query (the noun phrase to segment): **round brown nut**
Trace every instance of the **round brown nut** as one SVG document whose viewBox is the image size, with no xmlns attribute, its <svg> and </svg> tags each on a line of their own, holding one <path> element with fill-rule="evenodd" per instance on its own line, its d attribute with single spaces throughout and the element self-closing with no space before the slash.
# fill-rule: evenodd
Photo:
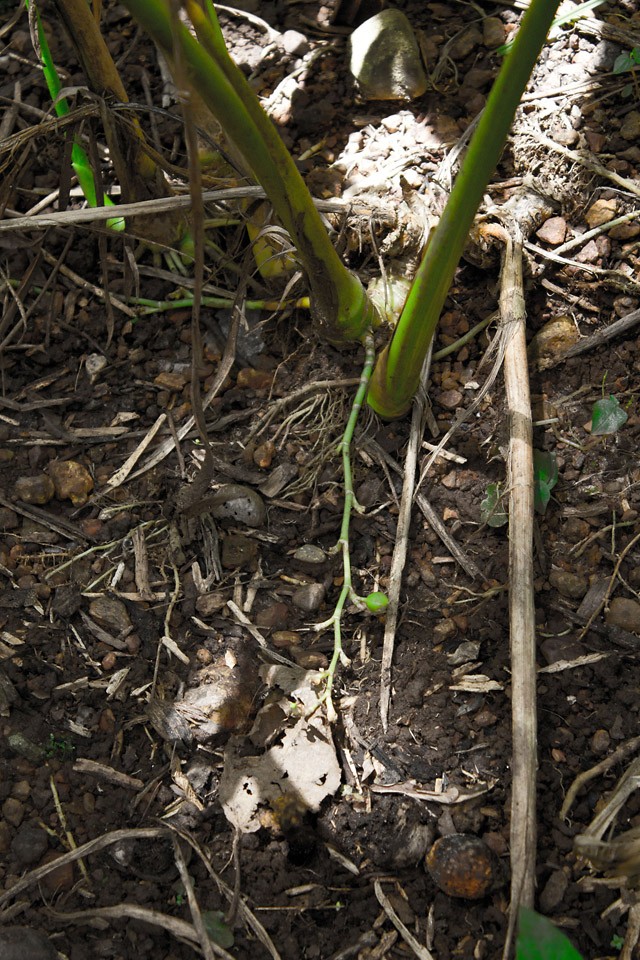
<svg viewBox="0 0 640 960">
<path fill-rule="evenodd" d="M 426 856 L 426 869 L 440 890 L 449 896 L 471 900 L 481 899 L 501 884 L 501 865 L 493 851 L 478 837 L 462 834 L 454 834 L 437 839 Z"/>
</svg>

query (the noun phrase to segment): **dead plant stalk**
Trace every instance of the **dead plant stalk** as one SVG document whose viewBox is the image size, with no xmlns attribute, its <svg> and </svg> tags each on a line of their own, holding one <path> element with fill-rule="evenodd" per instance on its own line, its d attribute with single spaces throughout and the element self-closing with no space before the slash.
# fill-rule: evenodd
<svg viewBox="0 0 640 960">
<path fill-rule="evenodd" d="M 537 731 L 534 598 L 533 587 L 533 543 L 534 487 L 531 408 L 526 349 L 525 310 L 522 275 L 522 242 L 515 226 L 516 239 L 503 227 L 492 225 L 488 230 L 504 244 L 500 300 L 500 308 L 505 334 L 504 374 L 510 430 L 508 470 L 509 504 L 509 607 L 512 686 L 512 787 L 510 843 L 511 881 L 509 922 L 503 953 L 504 960 L 509 957 L 520 906 L 533 907 L 535 886 Z"/>
</svg>

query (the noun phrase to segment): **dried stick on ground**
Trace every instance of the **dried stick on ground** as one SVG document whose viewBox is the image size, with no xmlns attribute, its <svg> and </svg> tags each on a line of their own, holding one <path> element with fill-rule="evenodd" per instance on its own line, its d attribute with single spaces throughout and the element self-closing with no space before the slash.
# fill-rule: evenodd
<svg viewBox="0 0 640 960">
<path fill-rule="evenodd" d="M 425 385 L 428 378 L 432 350 L 429 349 L 422 371 L 420 386 L 413 405 L 410 436 L 405 461 L 403 486 L 398 519 L 396 536 L 390 572 L 388 597 L 389 601 L 385 622 L 381 671 L 380 713 L 383 730 L 387 732 L 389 710 L 391 695 L 391 668 L 394 649 L 402 575 L 406 561 L 411 511 L 416 481 L 416 469 L 424 431 L 427 406 Z"/>
<path fill-rule="evenodd" d="M 522 287 L 522 243 L 512 239 L 505 229 L 497 226 L 489 229 L 505 244 L 501 282 L 500 307 L 506 338 L 504 372 L 510 431 L 508 473 L 508 486 L 510 491 L 509 528 L 510 635 L 512 682 L 512 789 L 510 838 L 511 886 L 509 922 L 503 956 L 509 957 L 520 906 L 533 907 L 535 886 L 536 820 L 536 779 L 537 757 L 535 637 L 533 578 L 533 532 L 534 502 L 532 424 L 526 349 L 525 308 Z"/>
</svg>

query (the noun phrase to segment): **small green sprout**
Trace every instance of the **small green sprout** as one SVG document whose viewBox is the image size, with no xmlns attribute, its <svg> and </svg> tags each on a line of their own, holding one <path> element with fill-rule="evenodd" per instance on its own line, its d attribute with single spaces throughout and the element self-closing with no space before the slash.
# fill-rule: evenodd
<svg viewBox="0 0 640 960">
<path fill-rule="evenodd" d="M 516 960 L 584 960 L 564 934 L 555 927 L 553 923 L 533 910 L 521 907 L 519 914 L 519 930 L 516 947 Z"/>
<path fill-rule="evenodd" d="M 75 747 L 69 740 L 63 737 L 57 738 L 54 734 L 50 734 L 44 746 L 44 756 L 48 759 L 57 759 L 63 761 L 72 759 L 75 753 Z"/>
<path fill-rule="evenodd" d="M 591 431 L 591 436 L 601 436 L 615 434 L 624 424 L 628 420 L 628 415 L 621 407 L 619 402 L 615 396 L 611 395 L 608 397 L 604 397 L 595 402 L 592 410 Z"/>
<path fill-rule="evenodd" d="M 202 911 L 202 918 L 206 932 L 211 942 L 224 949 L 231 948 L 234 944 L 234 936 L 233 932 L 225 922 L 223 911 Z"/>
<path fill-rule="evenodd" d="M 621 950 L 624 945 L 624 938 L 617 934 L 614 934 L 611 939 L 610 946 L 617 950 Z"/>
<path fill-rule="evenodd" d="M 534 450 L 534 508 L 539 514 L 544 515 L 550 500 L 551 491 L 557 483 L 558 477 L 557 459 L 554 453 L 544 451 Z"/>
<path fill-rule="evenodd" d="M 640 65 L 640 47 L 634 47 L 631 51 L 620 54 L 615 60 L 613 68 L 613 74 L 619 74 L 634 70 Z"/>
<path fill-rule="evenodd" d="M 369 611 L 373 613 L 378 613 L 387 607 L 389 601 L 387 595 L 380 591 L 376 591 L 369 594 L 364 600 L 366 606 Z"/>
</svg>

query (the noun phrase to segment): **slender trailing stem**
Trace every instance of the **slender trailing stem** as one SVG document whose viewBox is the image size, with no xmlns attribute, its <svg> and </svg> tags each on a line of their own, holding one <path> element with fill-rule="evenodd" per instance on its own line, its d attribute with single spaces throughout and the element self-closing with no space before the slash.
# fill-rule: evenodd
<svg viewBox="0 0 640 960">
<path fill-rule="evenodd" d="M 490 93 L 442 216 L 428 244 L 392 339 L 378 359 L 372 378 L 368 398 L 369 405 L 383 417 L 394 418 L 405 413 L 418 386 L 423 362 L 437 326 L 439 316 L 483 194 L 497 164 L 517 108 L 558 6 L 558 0 L 533 0 L 523 17 L 520 28 Z"/>
<path fill-rule="evenodd" d="M 334 631 L 334 647 L 332 659 L 325 673 L 326 683 L 325 690 L 321 699 L 326 702 L 328 719 L 332 722 L 337 718 L 331 696 L 334 676 L 339 661 L 348 662 L 343 651 L 341 625 L 344 606 L 349 597 L 358 603 L 362 602 L 353 589 L 352 581 L 349 534 L 351 516 L 353 509 L 358 509 L 353 488 L 353 479 L 351 463 L 351 446 L 356 425 L 367 391 L 375 360 L 375 350 L 373 337 L 370 333 L 364 338 L 365 360 L 359 384 L 339 448 L 342 456 L 344 483 L 344 504 L 340 535 L 336 548 L 342 552 L 343 568 L 343 585 L 332 615 L 328 620 L 316 625 L 317 631 L 332 626 Z"/>
<path fill-rule="evenodd" d="M 176 44 L 182 52 L 188 81 L 205 103 L 268 196 L 280 221 L 291 237 L 307 274 L 312 294 L 312 314 L 327 337 L 338 342 L 361 339 L 371 327 L 378 324 L 377 313 L 370 303 L 358 278 L 344 266 L 334 248 L 302 177 L 272 122 L 264 111 L 244 76 L 230 58 L 223 45 L 212 4 L 207 5 L 207 15 L 194 4 L 188 4 L 199 39 L 195 39 L 183 24 L 173 25 L 164 0 L 125 0 L 125 5 L 155 41 L 170 61 Z"/>
</svg>

